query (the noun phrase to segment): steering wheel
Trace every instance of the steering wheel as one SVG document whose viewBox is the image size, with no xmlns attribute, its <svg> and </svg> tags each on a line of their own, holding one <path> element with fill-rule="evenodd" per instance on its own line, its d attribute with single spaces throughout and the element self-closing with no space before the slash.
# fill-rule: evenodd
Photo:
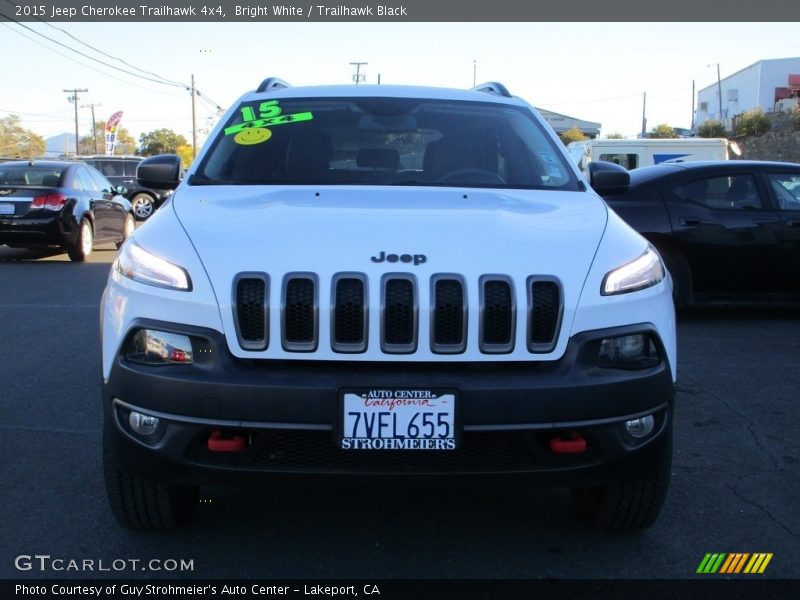
<svg viewBox="0 0 800 600">
<path fill-rule="evenodd" d="M 452 171 L 446 174 L 437 180 L 438 183 L 446 183 L 450 182 L 459 183 L 480 183 L 505 185 L 505 180 L 494 172 L 485 169 L 477 168 L 466 168 Z"/>
</svg>

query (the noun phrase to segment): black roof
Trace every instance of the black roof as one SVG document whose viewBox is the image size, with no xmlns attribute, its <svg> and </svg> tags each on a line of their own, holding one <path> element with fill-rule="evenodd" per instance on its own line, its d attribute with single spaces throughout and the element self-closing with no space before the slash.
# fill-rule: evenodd
<svg viewBox="0 0 800 600">
<path fill-rule="evenodd" d="M 681 172 L 701 172 L 710 170 L 721 172 L 728 170 L 752 169 L 757 170 L 771 169 L 792 170 L 800 170 L 800 164 L 772 161 L 740 160 L 710 160 L 704 161 L 669 162 L 637 168 L 630 171 L 632 183 L 644 182 L 670 174 L 675 174 Z"/>
</svg>

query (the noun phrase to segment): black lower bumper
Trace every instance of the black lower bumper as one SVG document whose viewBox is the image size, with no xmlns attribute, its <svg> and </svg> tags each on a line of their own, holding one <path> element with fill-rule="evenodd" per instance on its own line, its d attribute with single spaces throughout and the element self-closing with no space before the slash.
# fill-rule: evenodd
<svg viewBox="0 0 800 600">
<path fill-rule="evenodd" d="M 663 357 L 657 366 L 639 370 L 597 368 L 597 354 L 602 338 L 646 331 L 656 339 L 662 358 L 665 354 L 653 330 L 644 325 L 589 332 L 574 336 L 560 361 L 531 363 L 406 363 L 282 361 L 250 361 L 233 358 L 219 332 L 143 321 L 142 326 L 186 333 L 197 343 L 194 366 L 152 367 L 130 363 L 119 356 L 104 387 L 107 449 L 115 465 L 138 476 L 181 483 L 218 482 L 266 473 L 345 474 L 535 474 L 542 483 L 579 483 L 633 477 L 649 469 L 662 455 L 670 434 L 674 390 L 669 366 Z M 457 450 L 343 450 L 338 447 L 340 391 L 349 388 L 402 388 L 455 390 L 459 441 Z M 160 418 L 159 430 L 150 437 L 133 433 L 127 420 L 131 410 Z M 216 431 L 241 437 L 247 442 L 241 451 L 221 452 L 210 449 L 207 438 Z M 652 414 L 656 423 L 650 435 L 636 439 L 626 431 L 625 421 Z M 586 441 L 584 451 L 571 453 L 553 451 L 552 439 L 575 435 Z"/>
<path fill-rule="evenodd" d="M 64 247 L 76 244 L 79 234 L 78 224 L 72 215 L 65 216 L 59 214 L 51 217 L 41 218 L 0 218 L 0 244 L 4 244 L 24 246 L 57 246 Z"/>
</svg>

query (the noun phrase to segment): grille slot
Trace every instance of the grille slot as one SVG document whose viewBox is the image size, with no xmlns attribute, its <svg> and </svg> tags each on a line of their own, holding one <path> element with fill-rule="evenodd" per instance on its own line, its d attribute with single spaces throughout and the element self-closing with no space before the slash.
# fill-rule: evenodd
<svg viewBox="0 0 800 600">
<path fill-rule="evenodd" d="M 560 285 L 555 280 L 532 277 L 528 279 L 529 304 L 528 327 L 528 348 L 531 353 L 543 353 L 552 351 L 556 344 L 558 335 L 563 307 Z"/>
<path fill-rule="evenodd" d="M 284 281 L 282 319 L 283 329 L 282 343 L 284 350 L 298 352 L 311 352 L 316 350 L 317 344 L 318 318 L 318 305 L 316 293 L 317 288 L 315 276 L 311 274 L 292 274 L 286 276 Z"/>
<path fill-rule="evenodd" d="M 268 301 L 269 279 L 265 274 L 248 273 L 239 275 L 234 282 L 234 302 L 233 310 L 238 340 L 241 347 L 246 350 L 265 350 L 268 346 L 268 329 L 269 317 Z"/>
<path fill-rule="evenodd" d="M 398 354 L 415 352 L 417 347 L 417 303 L 415 279 L 411 276 L 386 275 L 383 280 L 383 290 L 381 322 L 381 347 L 384 352 Z"/>
<path fill-rule="evenodd" d="M 431 312 L 431 350 L 436 353 L 463 353 L 466 348 L 466 341 L 467 307 L 465 295 L 465 287 L 461 278 L 454 276 L 443 275 L 434 277 L 432 288 L 433 305 Z"/>
<path fill-rule="evenodd" d="M 334 351 L 345 353 L 359 353 L 367 350 L 367 312 L 365 276 L 358 274 L 345 274 L 336 276 L 333 285 L 333 305 L 331 313 L 332 321 L 332 347 Z"/>
<path fill-rule="evenodd" d="M 513 351 L 514 345 L 515 321 L 515 305 L 513 287 L 509 279 L 501 276 L 483 276 L 480 287 L 481 292 L 480 351 L 486 353 L 509 353 Z"/>
</svg>

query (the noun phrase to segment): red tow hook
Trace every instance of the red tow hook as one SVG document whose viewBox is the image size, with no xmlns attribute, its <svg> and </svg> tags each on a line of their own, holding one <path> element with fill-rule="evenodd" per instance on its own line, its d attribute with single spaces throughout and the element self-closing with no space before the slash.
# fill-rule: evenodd
<svg viewBox="0 0 800 600">
<path fill-rule="evenodd" d="M 233 434 L 224 434 L 219 430 L 215 430 L 210 435 L 207 442 L 207 446 L 210 451 L 217 452 L 237 452 L 245 450 L 246 446 L 246 439 L 243 435 Z"/>
<path fill-rule="evenodd" d="M 575 454 L 585 452 L 587 447 L 586 441 L 580 433 L 576 432 L 570 432 L 567 437 L 561 436 L 555 436 L 550 439 L 550 448 L 554 453 L 569 454 Z"/>
</svg>

